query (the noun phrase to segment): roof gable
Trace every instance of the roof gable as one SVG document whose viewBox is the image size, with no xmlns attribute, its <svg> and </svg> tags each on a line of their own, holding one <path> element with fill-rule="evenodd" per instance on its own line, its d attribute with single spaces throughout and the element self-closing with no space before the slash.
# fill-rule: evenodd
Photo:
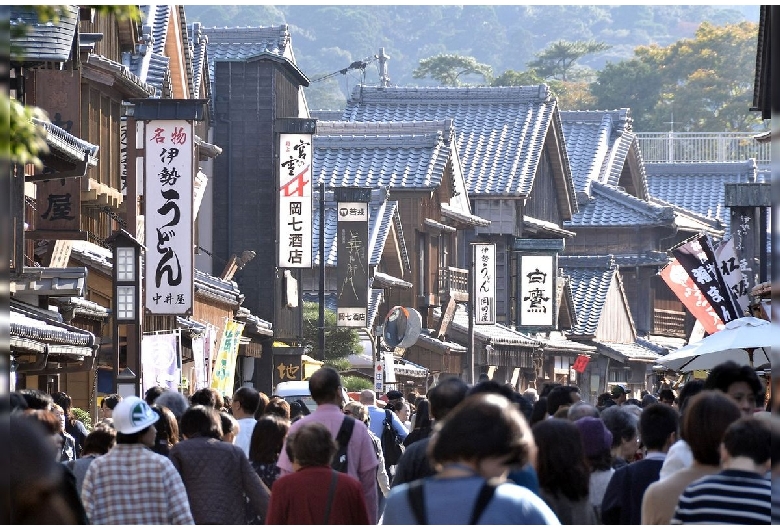
<svg viewBox="0 0 780 530">
<path fill-rule="evenodd" d="M 573 325 L 570 334 L 575 335 L 588 335 L 595 336 L 608 293 L 612 285 L 618 269 L 612 256 L 568 256 L 560 255 L 558 263 L 570 280 L 577 321 Z"/>
<path fill-rule="evenodd" d="M 632 121 L 629 109 L 625 108 L 611 111 L 564 111 L 560 112 L 566 146 L 576 190 L 590 195 L 590 185 L 593 181 L 618 187 L 626 169 L 630 174 L 630 185 L 639 199 L 647 199 L 647 188 L 646 177 L 637 139 L 632 130 Z"/>
<path fill-rule="evenodd" d="M 455 125 L 457 150 L 462 164 L 469 197 L 500 196 L 522 197 L 529 195 L 546 143 L 549 129 L 554 128 L 554 116 L 557 111 L 557 103 L 546 85 L 517 87 L 454 87 L 414 88 L 357 86 L 348 101 L 343 117 L 349 121 L 426 121 L 452 119 Z"/>
</svg>

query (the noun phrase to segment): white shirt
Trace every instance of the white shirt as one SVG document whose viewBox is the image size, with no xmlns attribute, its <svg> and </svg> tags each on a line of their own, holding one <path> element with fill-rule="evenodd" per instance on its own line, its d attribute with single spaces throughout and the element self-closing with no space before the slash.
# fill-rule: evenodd
<svg viewBox="0 0 780 530">
<path fill-rule="evenodd" d="M 249 451 L 252 435 L 256 422 L 256 421 L 252 416 L 247 418 L 237 419 L 239 426 L 239 432 L 234 441 L 234 444 L 242 448 L 248 459 L 249 457 Z"/>
</svg>

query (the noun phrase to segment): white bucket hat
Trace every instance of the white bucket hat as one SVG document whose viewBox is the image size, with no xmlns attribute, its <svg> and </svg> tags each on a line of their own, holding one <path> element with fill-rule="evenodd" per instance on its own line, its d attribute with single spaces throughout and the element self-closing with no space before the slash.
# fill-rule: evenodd
<svg viewBox="0 0 780 530">
<path fill-rule="evenodd" d="M 142 399 L 136 396 L 132 396 L 124 399 L 117 404 L 113 411 L 113 419 L 114 427 L 119 433 L 126 434 L 134 434 L 152 425 L 159 419 L 159 415 L 149 407 L 149 405 Z"/>
</svg>

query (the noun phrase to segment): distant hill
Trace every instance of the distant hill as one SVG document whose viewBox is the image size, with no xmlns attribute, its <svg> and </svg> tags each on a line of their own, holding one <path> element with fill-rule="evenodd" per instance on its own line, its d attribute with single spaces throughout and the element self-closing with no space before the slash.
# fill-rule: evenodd
<svg viewBox="0 0 780 530">
<path fill-rule="evenodd" d="M 654 44 L 665 46 L 684 38 L 691 38 L 701 23 L 706 21 L 718 25 L 759 20 L 759 6 L 681 5 L 636 6 L 588 5 L 567 6 L 513 5 L 482 6 L 419 5 L 350 5 L 328 6 L 300 5 L 185 5 L 187 23 L 200 22 L 206 27 L 251 27 L 288 24 L 297 64 L 313 83 L 306 91 L 311 109 L 342 108 L 348 94 L 357 83 L 378 84 L 377 56 L 381 47 L 390 58 L 388 65 L 391 85 L 431 85 L 431 80 L 413 79 L 412 72 L 422 59 L 444 52 L 475 57 L 477 61 L 491 65 L 496 76 L 507 70 L 524 71 L 534 55 L 555 41 L 595 40 L 612 46 L 609 50 L 583 58 L 580 64 L 599 71 L 607 62 L 616 62 L 632 57 L 636 46 Z M 368 64 L 364 70 L 348 69 L 356 61 L 364 61 Z M 347 73 L 328 76 L 345 69 Z"/>
</svg>

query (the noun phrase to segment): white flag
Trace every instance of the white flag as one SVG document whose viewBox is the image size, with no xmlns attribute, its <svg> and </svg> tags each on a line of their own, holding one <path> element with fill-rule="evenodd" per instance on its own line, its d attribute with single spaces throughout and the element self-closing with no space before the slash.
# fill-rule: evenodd
<svg viewBox="0 0 780 530">
<path fill-rule="evenodd" d="M 732 299 L 740 316 L 744 316 L 745 312 L 748 308 L 749 304 L 747 280 L 743 275 L 739 258 L 737 256 L 733 239 L 729 239 L 721 243 L 715 251 L 715 255 L 717 260 L 717 265 L 726 284 L 732 295 Z"/>
</svg>

